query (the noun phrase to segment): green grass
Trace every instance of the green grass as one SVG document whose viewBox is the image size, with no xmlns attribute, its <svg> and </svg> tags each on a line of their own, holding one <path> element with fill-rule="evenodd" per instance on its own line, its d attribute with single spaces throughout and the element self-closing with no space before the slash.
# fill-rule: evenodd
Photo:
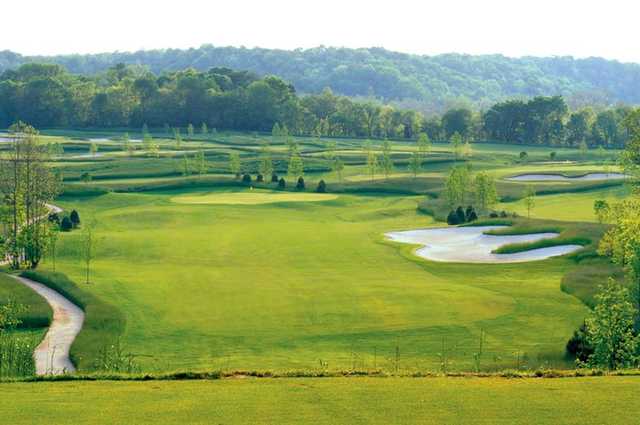
<svg viewBox="0 0 640 425">
<path fill-rule="evenodd" d="M 47 302 L 42 297 L 32 290 L 6 274 L 0 273 L 0 305 L 4 304 L 10 301 L 27 307 L 27 310 L 18 317 L 23 322 L 19 325 L 19 329 L 40 329 L 48 326 L 52 317 L 52 312 Z"/>
<path fill-rule="evenodd" d="M 295 202 L 314 202 L 332 200 L 338 197 L 331 194 L 309 193 L 274 192 L 270 191 L 254 190 L 247 192 L 217 192 L 194 195 L 182 195 L 171 198 L 171 201 L 179 204 L 198 204 L 196 205 L 211 204 L 242 205 L 254 205 L 270 203 Z"/>
<path fill-rule="evenodd" d="M 0 408 L 5 422 L 17 425 L 37 423 L 74 424 L 123 424 L 144 423 L 167 424 L 209 424 L 213 423 L 296 424 L 300 423 L 331 424 L 341 423 L 360 424 L 418 423 L 425 424 L 459 423 L 464 424 L 618 424 L 635 424 L 640 413 L 640 407 L 636 401 L 640 383 L 639 377 L 587 377 L 555 379 L 456 378 L 348 378 L 244 379 L 208 381 L 97 382 L 22 383 L 0 384 Z"/>
<path fill-rule="evenodd" d="M 522 265 L 452 265 L 422 261 L 411 254 L 411 248 L 385 242 L 382 235 L 389 231 L 434 225 L 433 220 L 415 210 L 421 197 L 344 195 L 330 201 L 250 205 L 181 205 L 170 201 L 176 196 L 212 193 L 182 190 L 136 194 L 112 193 L 96 197 L 63 198 L 62 207 L 79 209 L 82 218 L 96 216 L 98 245 L 92 284 L 82 288 L 97 298 L 117 307 L 127 319 L 122 341 L 126 349 L 137 355 L 143 370 L 234 368 L 273 369 L 316 369 L 322 363 L 331 370 L 358 366 L 396 368 L 395 351 L 399 349 L 398 367 L 411 370 L 439 370 L 443 342 L 449 370 L 469 370 L 475 367 L 473 359 L 482 331 L 485 335 L 482 369 L 491 370 L 520 366 L 554 365 L 565 366 L 564 344 L 586 315 L 586 308 L 575 298 L 560 292 L 560 280 L 577 265 L 566 258 Z M 75 281 L 82 281 L 83 270 L 77 256 L 79 232 L 61 235 L 57 267 Z M 90 357 L 89 348 L 74 344 L 74 356 Z"/>
</svg>

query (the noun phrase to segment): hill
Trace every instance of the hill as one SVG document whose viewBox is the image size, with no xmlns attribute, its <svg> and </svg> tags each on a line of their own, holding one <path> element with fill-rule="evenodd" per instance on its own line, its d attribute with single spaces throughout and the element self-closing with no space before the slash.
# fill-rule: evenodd
<svg viewBox="0 0 640 425">
<path fill-rule="evenodd" d="M 30 62 L 49 62 L 63 65 L 73 73 L 95 74 L 119 63 L 144 65 L 157 74 L 192 67 L 199 70 L 206 70 L 212 67 L 227 67 L 252 71 L 261 75 L 273 74 L 288 80 L 302 93 L 318 93 L 327 86 L 339 94 L 355 97 L 373 97 L 429 111 L 440 111 L 453 104 L 468 101 L 481 108 L 508 98 L 544 95 L 562 95 L 568 98 L 570 106 L 581 106 L 587 104 L 640 103 L 640 64 L 623 63 L 599 58 L 576 59 L 571 57 L 534 57 L 510 58 L 499 55 L 474 55 L 449 54 L 426 56 L 398 53 L 379 48 L 354 49 L 321 47 L 291 51 L 256 48 L 217 47 L 206 45 L 199 48 L 183 50 L 175 49 L 105 53 L 88 55 L 36 56 L 24 56 L 8 51 L 0 52 L 0 72 Z"/>
</svg>

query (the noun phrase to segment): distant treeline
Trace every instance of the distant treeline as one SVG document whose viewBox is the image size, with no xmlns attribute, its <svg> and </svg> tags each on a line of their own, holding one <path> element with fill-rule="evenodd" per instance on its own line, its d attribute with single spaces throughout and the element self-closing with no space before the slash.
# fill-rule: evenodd
<svg viewBox="0 0 640 425">
<path fill-rule="evenodd" d="M 191 127 L 246 131 L 271 131 L 275 123 L 288 128 L 288 134 L 318 136 L 415 139 L 423 131 L 434 141 L 449 140 L 455 132 L 468 140 L 490 140 L 511 143 L 563 146 L 594 145 L 623 146 L 627 138 L 622 121 L 631 108 L 621 107 L 596 111 L 588 108 L 571 112 L 562 97 L 536 97 L 529 101 L 515 100 L 498 103 L 482 114 L 466 108 L 450 109 L 442 115 L 425 117 L 419 112 L 371 102 L 359 102 L 347 97 L 337 96 L 327 89 L 316 95 L 298 96 L 293 85 L 275 76 L 260 77 L 250 72 L 217 67 L 204 72 L 190 69 L 156 75 L 141 69 L 120 64 L 92 77 L 69 73 L 60 65 L 40 64 L 26 64 L 15 70 L 8 70 L 0 75 L 0 127 L 6 127 L 20 119 L 39 128 L 69 127 L 77 128 L 166 127 Z"/>
<path fill-rule="evenodd" d="M 68 55 L 45 57 L 27 57 L 8 51 L 0 52 L 0 72 L 29 62 L 61 64 L 75 74 L 96 75 L 119 63 L 142 66 L 157 74 L 193 68 L 202 71 L 215 67 L 250 70 L 261 76 L 276 75 L 293 83 L 300 92 L 317 94 L 327 87 L 338 94 L 354 97 L 370 97 L 407 106 L 426 112 L 444 112 L 448 106 L 467 102 L 483 110 L 497 102 L 514 98 L 529 98 L 537 96 L 563 95 L 573 108 L 591 104 L 640 103 L 640 65 L 623 63 L 599 58 L 576 59 L 569 57 L 534 57 L 510 58 L 499 55 L 474 55 L 451 54 L 424 56 L 399 53 L 379 48 L 357 49 L 322 47 L 289 51 L 257 48 L 252 49 L 206 45 L 199 48 L 106 53 L 91 55 Z"/>
</svg>

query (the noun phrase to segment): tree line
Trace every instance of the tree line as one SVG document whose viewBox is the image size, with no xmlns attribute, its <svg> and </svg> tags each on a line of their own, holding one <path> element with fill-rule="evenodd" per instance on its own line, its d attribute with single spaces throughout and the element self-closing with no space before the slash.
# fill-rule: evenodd
<svg viewBox="0 0 640 425">
<path fill-rule="evenodd" d="M 132 52 L 119 52 L 90 55 L 69 55 L 45 57 L 25 57 L 12 52 L 0 52 L 0 71 L 16 68 L 24 63 L 43 62 L 61 64 L 73 72 L 89 76 L 98 74 L 119 63 L 134 65 L 141 64 L 157 74 L 193 68 L 203 72 L 215 66 L 249 70 L 260 75 L 277 75 L 293 83 L 303 93 L 319 93 L 327 86 L 340 95 L 355 97 L 371 97 L 387 101 L 416 105 L 425 112 L 442 112 L 451 104 L 465 102 L 486 109 L 492 104 L 509 98 L 543 96 L 558 94 L 566 96 L 574 107 L 591 103 L 612 104 L 617 102 L 640 103 L 640 66 L 598 58 L 576 59 L 569 57 L 531 58 L 509 58 L 499 55 L 480 55 L 445 54 L 434 56 L 423 56 L 399 53 L 379 48 L 357 49 L 322 47 L 289 51 L 257 48 L 253 49 L 205 45 L 194 49 L 169 49 Z"/>
<path fill-rule="evenodd" d="M 621 106 L 607 109 L 584 108 L 571 111 L 562 97 L 538 97 L 528 100 L 513 100 L 497 103 L 483 113 L 464 107 L 449 109 L 444 114 L 426 116 L 416 110 L 404 109 L 369 101 L 359 101 L 336 95 L 327 88 L 319 94 L 300 96 L 293 85 L 275 76 L 259 77 L 251 72 L 217 68 L 202 72 L 191 69 L 155 75 L 140 68 L 117 65 L 102 73 L 90 77 L 72 74 L 59 65 L 27 64 L 15 70 L 5 71 L 0 77 L 0 128 L 21 120 L 39 128 L 65 127 L 86 128 L 164 127 L 185 128 L 188 135 L 193 135 L 195 128 L 209 133 L 216 129 L 269 132 L 276 123 L 293 135 L 347 137 L 417 139 L 424 131 L 432 141 L 449 141 L 456 133 L 465 141 L 497 141 L 508 143 L 562 146 L 592 146 L 623 147 L 630 136 L 623 123 L 631 108 Z"/>
</svg>

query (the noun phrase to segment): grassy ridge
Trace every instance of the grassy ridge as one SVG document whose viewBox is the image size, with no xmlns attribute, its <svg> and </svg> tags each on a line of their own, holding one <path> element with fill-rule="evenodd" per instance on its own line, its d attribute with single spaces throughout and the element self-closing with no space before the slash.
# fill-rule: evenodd
<svg viewBox="0 0 640 425">
<path fill-rule="evenodd" d="M 94 370 L 96 360 L 101 350 L 108 346 L 113 345 L 123 332 L 125 327 L 125 317 L 117 308 L 97 297 L 92 293 L 81 288 L 61 273 L 34 271 L 24 271 L 21 276 L 41 283 L 55 290 L 85 311 L 85 321 L 82 329 L 71 347 L 70 357 L 80 371 Z"/>
<path fill-rule="evenodd" d="M 26 311 L 18 317 L 22 322 L 18 328 L 21 329 L 36 329 L 48 327 L 52 318 L 52 311 L 48 304 L 42 297 L 32 290 L 8 275 L 0 273 L 0 305 L 11 300 L 17 303 L 29 307 Z"/>
</svg>

